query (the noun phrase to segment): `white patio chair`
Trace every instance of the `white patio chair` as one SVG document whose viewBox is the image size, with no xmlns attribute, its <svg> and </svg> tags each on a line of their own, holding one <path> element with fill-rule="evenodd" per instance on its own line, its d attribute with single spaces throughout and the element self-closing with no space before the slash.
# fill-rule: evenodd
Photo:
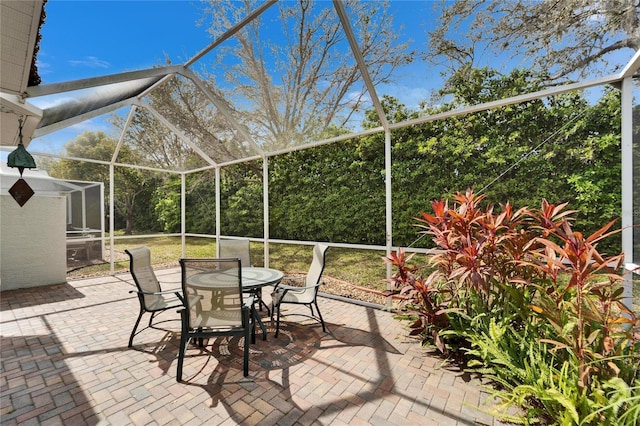
<svg viewBox="0 0 640 426">
<path fill-rule="evenodd" d="M 321 323 L 323 331 L 326 332 L 325 324 L 317 303 L 317 295 L 323 270 L 325 265 L 325 256 L 328 246 L 323 244 L 316 244 L 313 249 L 313 257 L 311 265 L 307 275 L 299 278 L 304 280 L 304 286 L 300 287 L 279 284 L 275 286 L 272 296 L 271 320 L 276 310 L 276 329 L 275 336 L 278 338 L 282 304 L 300 304 L 308 306 L 312 315 L 294 314 L 312 318 Z M 314 312 L 313 305 L 315 305 L 317 316 Z"/>
<path fill-rule="evenodd" d="M 140 309 L 138 317 L 130 336 L 129 340 L 128 347 L 132 347 L 133 338 L 136 334 L 136 330 L 144 313 L 147 312 L 151 313 L 149 324 L 147 328 L 152 326 L 153 319 L 157 313 L 183 306 L 179 292 L 175 291 L 162 291 L 161 286 L 152 267 L 150 249 L 145 246 L 125 250 L 130 259 L 130 272 L 138 290 L 130 290 L 129 293 L 137 293 L 139 301 Z"/>
<path fill-rule="evenodd" d="M 252 267 L 250 252 L 250 240 L 245 238 L 240 239 L 220 239 L 218 243 L 219 245 L 219 258 L 236 258 L 240 259 L 242 267 Z M 270 315 L 270 309 L 264 302 L 262 296 L 262 287 L 245 292 L 254 295 L 254 301 L 258 306 L 259 310 L 262 311 L 262 306 L 264 306 L 267 311 L 267 315 Z"/>
<path fill-rule="evenodd" d="M 182 382 L 183 366 L 188 344 L 191 339 L 197 339 L 199 347 L 204 347 L 203 339 L 210 337 L 236 335 L 244 336 L 243 367 L 244 376 L 248 376 L 249 360 L 249 343 L 255 343 L 255 326 L 253 302 L 252 295 L 243 304 L 240 263 L 239 259 L 226 259 L 180 259 L 182 278 L 182 297 L 185 301 L 186 306 L 181 309 L 181 316 L 182 324 L 177 371 L 177 381 Z"/>
</svg>

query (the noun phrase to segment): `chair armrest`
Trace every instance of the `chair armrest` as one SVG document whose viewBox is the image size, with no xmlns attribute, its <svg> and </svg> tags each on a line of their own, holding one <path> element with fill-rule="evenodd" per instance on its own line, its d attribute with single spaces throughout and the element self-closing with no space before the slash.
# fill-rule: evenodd
<svg viewBox="0 0 640 426">
<path fill-rule="evenodd" d="M 306 275 L 301 275 L 299 276 L 287 276 L 286 279 L 289 280 L 294 281 L 298 280 L 302 280 L 306 279 Z"/>
<path fill-rule="evenodd" d="M 283 290 L 283 294 L 285 292 L 291 291 L 294 292 L 299 291 L 303 291 L 309 289 L 313 289 L 325 283 L 321 282 L 318 282 L 317 284 L 310 286 L 304 286 L 302 287 L 286 285 L 278 285 L 274 288 L 274 292 L 278 292 L 282 290 Z"/>
<path fill-rule="evenodd" d="M 129 293 L 136 293 L 146 295 L 157 295 L 174 294 L 176 295 L 182 300 L 180 295 L 178 291 L 172 290 L 163 291 L 159 292 L 146 292 L 135 290 L 130 290 Z"/>
<path fill-rule="evenodd" d="M 243 326 L 248 327 L 252 322 L 255 327 L 255 319 L 257 315 L 255 310 L 254 299 L 254 295 L 248 297 L 241 309 L 242 316 L 243 320 Z M 246 341 L 245 344 L 249 344 Z"/>
<path fill-rule="evenodd" d="M 306 275 L 302 275 L 304 276 L 287 276 L 286 279 L 288 281 L 303 281 L 306 279 Z M 296 286 L 289 286 L 285 284 L 281 284 L 281 282 L 279 282 L 274 285 L 274 291 L 276 291 L 280 288 L 290 287 L 297 288 L 302 288 L 304 287 Z"/>
<path fill-rule="evenodd" d="M 315 289 L 324 283 L 322 281 L 312 286 L 299 287 L 295 286 L 283 285 L 273 289 L 275 290 L 271 293 L 273 306 L 279 305 L 280 301 L 284 298 L 286 294 L 290 292 L 293 293 L 304 293 L 304 291 L 311 289 Z"/>
<path fill-rule="evenodd" d="M 246 299 L 242 309 L 254 309 L 254 303 L 255 303 L 253 294 Z"/>
</svg>

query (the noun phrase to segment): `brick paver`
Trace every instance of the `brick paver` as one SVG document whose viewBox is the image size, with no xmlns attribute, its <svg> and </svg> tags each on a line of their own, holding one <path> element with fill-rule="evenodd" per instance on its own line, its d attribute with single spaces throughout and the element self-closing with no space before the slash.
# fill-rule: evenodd
<svg viewBox="0 0 640 426">
<path fill-rule="evenodd" d="M 251 346 L 250 376 L 242 377 L 241 361 L 237 355 L 243 342 L 219 338 L 209 342 L 206 356 L 196 347 L 189 349 L 184 368 L 185 383 L 175 382 L 179 336 L 179 315 L 169 310 L 158 317 L 167 321 L 142 331 L 135 337 L 133 350 L 127 347 L 128 337 L 138 312 L 138 300 L 127 292 L 133 287 L 129 273 L 113 276 L 71 281 L 60 285 L 9 291 L 0 294 L 1 358 L 0 387 L 0 421 L 3 425 L 32 424 L 184 425 L 188 424 L 305 425 L 309 424 L 490 425 L 499 423 L 478 409 L 487 398 L 477 380 L 466 380 L 458 370 L 441 367 L 442 360 L 425 352 L 418 343 L 405 337 L 405 328 L 388 312 L 321 297 L 319 303 L 329 331 L 323 334 L 320 325 L 290 314 L 305 311 L 304 307 L 287 307 L 281 336 L 275 340 L 273 326 L 267 318 L 268 339 Z M 160 278 L 176 282 L 179 272 L 175 268 L 159 271 Z M 142 322 L 143 327 L 149 321 L 147 313 Z M 269 291 L 264 292 L 267 303 Z"/>
</svg>

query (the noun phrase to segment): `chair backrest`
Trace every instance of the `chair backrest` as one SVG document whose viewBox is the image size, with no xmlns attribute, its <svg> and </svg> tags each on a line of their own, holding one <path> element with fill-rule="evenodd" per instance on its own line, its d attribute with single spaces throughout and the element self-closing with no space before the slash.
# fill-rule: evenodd
<svg viewBox="0 0 640 426">
<path fill-rule="evenodd" d="M 242 267 L 250 267 L 252 266 L 250 258 L 250 243 L 249 239 L 218 239 L 219 249 L 219 258 L 240 258 Z"/>
<path fill-rule="evenodd" d="M 161 292 L 161 287 L 158 281 L 151 264 L 151 258 L 150 249 L 145 246 L 134 248 L 124 250 L 128 255 L 130 259 L 130 272 L 139 291 L 147 293 Z M 140 301 L 146 309 L 150 309 L 162 300 L 162 296 L 149 294 L 138 294 Z"/>
<path fill-rule="evenodd" d="M 309 270 L 306 276 L 305 282 L 305 286 L 313 286 L 319 283 L 325 266 L 325 254 L 329 246 L 322 244 L 316 244 L 313 249 L 313 257 L 311 265 Z"/>
<path fill-rule="evenodd" d="M 227 328 L 244 326 L 242 313 L 243 299 L 240 262 L 237 258 L 220 258 L 216 259 L 180 259 L 182 278 L 182 287 L 183 297 L 187 306 L 186 313 L 187 322 L 190 329 L 205 328 Z"/>
</svg>

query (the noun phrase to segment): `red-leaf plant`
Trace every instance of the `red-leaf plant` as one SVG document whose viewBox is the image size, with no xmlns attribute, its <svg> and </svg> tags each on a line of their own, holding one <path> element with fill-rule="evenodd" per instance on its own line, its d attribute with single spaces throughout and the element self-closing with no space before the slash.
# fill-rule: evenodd
<svg viewBox="0 0 640 426">
<path fill-rule="evenodd" d="M 621 349 L 633 341 L 632 327 L 637 324 L 637 318 L 621 301 L 623 277 L 616 272 L 621 270 L 624 255 L 605 257 L 598 252 L 596 243 L 617 231 L 608 232 L 616 220 L 610 222 L 586 238 L 582 233 L 573 230 L 570 221 L 565 214 L 558 214 L 564 205 L 554 206 L 544 201 L 541 210 L 533 212 L 533 216 L 537 219 L 542 236 L 535 238 L 534 243 L 539 246 L 528 263 L 539 270 L 546 279 L 528 282 L 538 289 L 540 296 L 531 306 L 533 311 L 546 319 L 556 331 L 556 336 L 543 340 L 554 345 L 556 350 L 567 349 L 575 353 L 579 363 L 579 389 L 589 386 L 592 374 L 598 374 L 604 378 L 618 376 L 619 366 L 613 361 L 597 362 L 608 357 L 622 353 Z M 562 220 L 550 220 L 552 212 Z"/>
<path fill-rule="evenodd" d="M 474 194 L 470 189 L 464 194 L 459 193 L 454 196 L 454 206 L 450 208 L 447 201 L 441 200 L 431 202 L 434 214 L 422 213 L 417 220 L 422 232 L 431 235 L 437 249 L 431 260 L 437 268 L 431 281 L 438 279 L 449 285 L 452 306 L 461 307 L 470 314 L 469 295 L 472 291 L 481 297 L 485 312 L 489 312 L 496 306 L 504 306 L 505 300 L 515 287 L 524 288 L 526 281 L 539 273 L 534 268 L 521 262 L 525 257 L 533 236 L 526 226 L 531 219 L 526 208 L 514 211 L 510 204 L 501 205 L 501 213 L 496 214 L 492 205 L 481 210 L 480 205 L 485 197 Z"/>
<path fill-rule="evenodd" d="M 440 351 L 446 352 L 445 346 L 438 333 L 442 329 L 448 325 L 448 320 L 446 316 L 448 301 L 442 297 L 446 294 L 446 290 L 442 290 L 435 287 L 431 276 L 425 280 L 419 273 L 418 268 L 407 264 L 415 253 L 407 256 L 403 249 L 399 248 L 396 254 L 392 253 L 387 257 L 383 257 L 384 261 L 397 268 L 397 272 L 391 277 L 390 281 L 401 297 L 401 309 L 403 313 L 416 319 L 410 325 L 410 336 L 430 336 Z"/>
<path fill-rule="evenodd" d="M 412 334 L 430 334 L 440 349 L 445 350 L 437 332 L 448 325 L 447 313 L 460 309 L 467 315 L 497 312 L 506 316 L 508 308 L 524 321 L 533 321 L 538 316 L 548 321 L 557 332 L 547 340 L 558 348 L 569 348 L 578 356 L 583 386 L 595 368 L 594 359 L 621 353 L 620 348 L 629 342 L 630 334 L 619 326 L 624 323 L 636 324 L 635 316 L 620 302 L 620 276 L 615 273 L 622 260 L 622 255 L 605 258 L 596 251 L 597 242 L 609 235 L 610 223 L 586 238 L 571 229 L 571 210 L 564 210 L 567 204 L 553 205 L 544 200 L 540 210 L 524 208 L 514 211 L 510 204 L 501 205 L 501 213 L 495 214 L 492 206 L 479 208 L 484 198 L 467 189 L 466 194 L 456 193 L 452 208 L 446 200 L 432 201 L 433 214 L 422 213 L 417 224 L 423 232 L 431 236 L 437 249 L 430 259 L 436 269 L 424 280 L 407 262 L 412 258 L 401 251 L 384 259 L 399 270 L 390 281 L 407 297 L 405 304 L 414 307 L 410 312 L 418 318 L 412 325 Z M 480 309 L 472 303 L 471 292 L 480 297 L 483 305 Z M 617 368 L 613 362 L 606 362 L 604 367 L 615 375 Z"/>
<path fill-rule="evenodd" d="M 437 332 L 448 325 L 447 313 L 460 311 L 468 315 L 474 315 L 480 313 L 474 303 L 477 298 L 468 297 L 473 293 L 480 297 L 483 306 L 479 311 L 490 312 L 496 305 L 504 311 L 507 298 L 526 299 L 518 301 L 516 311 L 526 321 L 527 312 L 520 312 L 517 308 L 521 306 L 528 308 L 531 296 L 525 287 L 528 278 L 538 273 L 536 269 L 520 262 L 533 237 L 523 226 L 527 220 L 526 208 L 514 212 L 509 204 L 502 206 L 502 213 L 496 214 L 491 206 L 481 210 L 480 204 L 484 198 L 469 190 L 464 194 L 456 194 L 452 208 L 446 200 L 436 200 L 431 202 L 433 214 L 422 213 L 416 225 L 431 237 L 437 249 L 429 259 L 436 269 L 425 279 L 407 264 L 411 256 L 406 256 L 401 249 L 397 254 L 384 259 L 399 270 L 391 280 L 395 287 L 401 291 L 416 308 L 411 312 L 419 318 L 412 326 L 412 333 L 431 335 L 439 348 L 445 350 Z M 513 286 L 519 287 L 519 292 L 513 293 Z"/>
</svg>

